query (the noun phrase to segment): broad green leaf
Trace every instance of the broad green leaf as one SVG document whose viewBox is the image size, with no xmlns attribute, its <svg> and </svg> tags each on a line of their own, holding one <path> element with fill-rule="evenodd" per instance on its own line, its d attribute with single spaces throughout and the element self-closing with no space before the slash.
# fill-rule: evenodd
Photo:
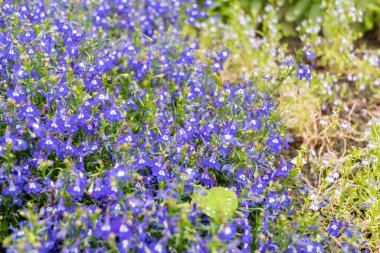
<svg viewBox="0 0 380 253">
<path fill-rule="evenodd" d="M 231 190 L 227 188 L 223 187 L 215 187 L 208 190 L 200 186 L 201 191 L 205 193 L 205 195 L 198 193 L 195 194 L 195 200 L 205 214 L 217 221 L 226 220 L 230 219 L 232 217 L 238 206 L 238 199 L 235 193 Z"/>
</svg>

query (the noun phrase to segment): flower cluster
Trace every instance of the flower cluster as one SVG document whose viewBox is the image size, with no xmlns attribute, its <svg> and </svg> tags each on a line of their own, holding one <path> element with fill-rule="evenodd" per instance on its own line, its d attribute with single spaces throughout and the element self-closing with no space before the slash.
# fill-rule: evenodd
<svg viewBox="0 0 380 253">
<path fill-rule="evenodd" d="M 304 78 L 309 81 L 312 75 L 312 69 L 313 65 L 309 65 L 305 64 L 306 65 L 298 64 L 298 66 L 296 76 L 301 80 Z M 313 61 L 315 57 L 315 52 L 311 51 L 311 46 L 307 46 L 305 50 L 304 49 L 303 54 L 308 60 Z"/>
<path fill-rule="evenodd" d="M 229 55 L 229 50 L 211 51 L 203 62 L 196 60 L 197 42 L 183 38 L 179 25 L 186 21 L 191 27 L 197 20 L 207 17 L 205 8 L 212 6 L 212 1 L 205 1 L 205 7 L 185 0 L 149 1 L 53 1 L 48 5 L 38 0 L 15 4 L 11 1 L 3 1 L 0 40 L 1 115 L 0 130 L 0 182 L 1 188 L 0 205 L 1 215 L 6 217 L 11 236 L 6 246 L 9 253 L 23 250 L 45 252 L 73 251 L 96 252 L 116 251 L 125 252 L 206 252 L 210 251 L 249 252 L 253 250 L 254 240 L 258 240 L 262 251 L 275 250 L 279 243 L 271 240 L 271 225 L 283 214 L 291 213 L 292 201 L 282 182 L 288 177 L 292 167 L 280 154 L 292 139 L 285 136 L 270 98 L 257 90 L 255 80 L 238 80 L 234 83 L 220 81 L 217 75 Z M 192 200 L 197 184 L 209 189 L 219 185 L 230 189 L 239 197 L 239 208 L 231 219 L 215 220 L 205 214 L 196 202 Z M 260 239 L 254 238 L 256 222 L 250 216 L 255 208 L 263 208 L 263 218 L 260 222 Z M 320 243 L 302 234 L 302 241 L 309 241 L 318 248 Z"/>
</svg>

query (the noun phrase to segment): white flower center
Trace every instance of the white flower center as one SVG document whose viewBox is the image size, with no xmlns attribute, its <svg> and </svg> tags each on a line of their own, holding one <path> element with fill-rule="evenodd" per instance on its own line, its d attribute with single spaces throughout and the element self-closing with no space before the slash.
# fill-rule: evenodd
<svg viewBox="0 0 380 253">
<path fill-rule="evenodd" d="M 122 224 L 119 229 L 120 232 L 124 232 L 124 233 L 129 231 L 128 227 L 124 224 Z"/>
<path fill-rule="evenodd" d="M 123 171 L 118 171 L 117 176 L 119 177 L 121 177 L 125 176 L 125 172 Z"/>
</svg>

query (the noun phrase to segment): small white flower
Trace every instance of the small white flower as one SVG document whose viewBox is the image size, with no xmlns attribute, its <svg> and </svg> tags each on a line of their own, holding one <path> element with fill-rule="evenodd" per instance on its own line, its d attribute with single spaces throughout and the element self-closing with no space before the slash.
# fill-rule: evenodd
<svg viewBox="0 0 380 253">
<path fill-rule="evenodd" d="M 340 197 L 343 193 L 342 187 L 341 189 L 340 187 L 336 189 L 335 192 L 334 192 L 337 197 Z"/>
<path fill-rule="evenodd" d="M 330 175 L 328 175 L 325 180 L 327 181 L 325 182 L 332 183 L 334 182 L 334 178 Z"/>
<path fill-rule="evenodd" d="M 318 211 L 319 209 L 319 204 L 316 202 L 314 202 L 310 207 L 310 209 L 314 211 Z"/>
</svg>

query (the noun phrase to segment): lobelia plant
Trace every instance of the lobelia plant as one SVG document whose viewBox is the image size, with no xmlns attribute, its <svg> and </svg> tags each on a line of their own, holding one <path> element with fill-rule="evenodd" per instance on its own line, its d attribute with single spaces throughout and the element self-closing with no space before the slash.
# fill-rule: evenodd
<svg viewBox="0 0 380 253">
<path fill-rule="evenodd" d="M 3 1 L 1 10 L 0 57 L 1 66 L 0 129 L 0 190 L 1 239 L 7 252 L 131 252 L 248 252 L 257 251 L 322 252 L 329 238 L 301 227 L 283 234 L 288 227 L 287 220 L 293 219 L 297 206 L 290 188 L 305 194 L 305 189 L 298 186 L 297 173 L 280 152 L 293 140 L 286 135 L 281 119 L 269 95 L 258 90 L 257 85 L 273 77 L 264 74 L 227 82 L 218 77 L 229 54 L 228 50 L 209 51 L 202 62 L 197 59 L 198 44 L 181 33 L 181 23 L 186 22 L 192 27 L 198 20 L 207 18 L 207 9 L 213 2 L 207 0 L 203 6 L 190 1 L 43 1 L 23 2 Z M 281 84 L 286 77 L 295 76 L 301 79 L 311 79 L 311 65 L 301 59 L 303 54 L 299 51 L 294 60 L 286 59 L 278 71 L 277 81 Z M 315 54 L 307 47 L 302 58 L 312 60 Z M 332 226 L 324 233 L 338 234 Z M 227 213 L 223 212 L 223 200 L 229 208 Z"/>
</svg>

